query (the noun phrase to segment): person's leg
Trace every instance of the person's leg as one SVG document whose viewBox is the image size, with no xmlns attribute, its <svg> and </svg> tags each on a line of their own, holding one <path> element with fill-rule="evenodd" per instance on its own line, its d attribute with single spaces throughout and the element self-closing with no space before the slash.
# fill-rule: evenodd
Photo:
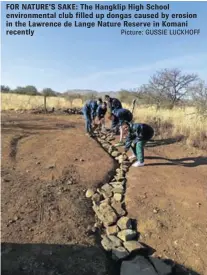
<svg viewBox="0 0 207 275">
<path fill-rule="evenodd" d="M 140 163 L 144 163 L 144 147 L 146 143 L 146 141 L 144 140 L 140 141 L 139 140 L 136 144 L 136 154 L 137 158 Z"/>
<path fill-rule="evenodd" d="M 132 155 L 128 158 L 131 159 L 136 158 L 136 145 L 134 146 L 135 145 L 131 146 Z"/>
<path fill-rule="evenodd" d="M 135 151 L 136 151 L 137 162 L 134 163 L 133 166 L 136 167 L 144 166 L 144 147 L 146 143 L 146 141 L 138 141 L 136 144 L 135 149 L 136 147 Z"/>
<path fill-rule="evenodd" d="M 85 131 L 88 132 L 88 119 L 86 110 L 83 110 L 83 114 L 85 121 Z"/>
<path fill-rule="evenodd" d="M 85 122 L 85 129 L 88 134 L 92 133 L 91 132 L 91 121 L 90 112 L 87 110 L 86 110 L 82 113 L 84 114 Z"/>
</svg>

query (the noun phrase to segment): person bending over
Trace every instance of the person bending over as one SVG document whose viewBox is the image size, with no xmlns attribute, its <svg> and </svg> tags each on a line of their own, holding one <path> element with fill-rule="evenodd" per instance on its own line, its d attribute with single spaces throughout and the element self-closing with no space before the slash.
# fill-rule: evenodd
<svg viewBox="0 0 207 275">
<path fill-rule="evenodd" d="M 123 133 L 121 124 L 125 121 L 130 122 L 132 121 L 133 117 L 132 112 L 127 109 L 122 108 L 120 109 L 114 110 L 112 113 L 112 118 L 111 118 L 113 121 L 113 131 L 117 134 L 119 131 L 120 133 L 120 140 L 118 144 L 116 144 L 116 146 L 120 146 L 123 145 Z"/>
<path fill-rule="evenodd" d="M 102 104 L 102 99 L 100 98 L 97 100 L 90 100 L 86 101 L 86 102 L 83 107 L 82 110 L 85 120 L 85 125 L 86 135 L 92 136 L 93 134 L 92 129 L 92 125 L 96 116 L 97 109 L 100 104 Z"/>
<path fill-rule="evenodd" d="M 94 130 L 98 128 L 100 130 L 104 130 L 105 128 L 105 115 L 107 111 L 107 104 L 108 103 L 104 102 L 98 106 L 96 113 L 96 117 L 94 121 Z"/>
<path fill-rule="evenodd" d="M 119 99 L 110 97 L 109 95 L 105 95 L 105 100 L 107 103 L 109 115 L 109 119 L 111 115 L 114 110 L 121 109 L 122 107 L 122 105 Z M 115 123 L 112 119 L 111 128 L 112 129 L 113 127 L 114 129 Z"/>
<path fill-rule="evenodd" d="M 131 159 L 135 158 L 138 160 L 131 166 L 138 167 L 144 166 L 144 147 L 149 140 L 154 136 L 154 132 L 153 128 L 149 125 L 142 123 L 133 123 L 123 122 L 122 124 L 123 136 L 126 136 L 125 148 L 124 151 L 126 152 L 131 148 L 133 153 L 134 154 L 128 158 Z"/>
</svg>

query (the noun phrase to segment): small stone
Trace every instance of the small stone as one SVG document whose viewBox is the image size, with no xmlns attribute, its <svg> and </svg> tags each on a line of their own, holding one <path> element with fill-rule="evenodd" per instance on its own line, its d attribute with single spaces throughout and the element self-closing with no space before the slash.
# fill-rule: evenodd
<svg viewBox="0 0 207 275">
<path fill-rule="evenodd" d="M 108 236 L 108 237 L 111 241 L 112 242 L 112 246 L 113 248 L 121 246 L 122 244 L 121 240 L 115 236 L 111 235 Z"/>
<path fill-rule="evenodd" d="M 137 236 L 137 232 L 131 229 L 126 229 L 124 230 L 123 230 L 119 232 L 118 233 L 117 235 L 121 240 L 126 241 L 132 240 Z"/>
<path fill-rule="evenodd" d="M 51 169 L 55 168 L 55 165 L 53 164 L 49 165 L 47 165 L 49 166 L 46 168 Z"/>
<path fill-rule="evenodd" d="M 114 151 L 110 154 L 114 157 L 116 157 L 120 154 L 119 153 L 118 151 Z"/>
<path fill-rule="evenodd" d="M 138 242 L 136 241 L 131 240 L 133 241 L 127 241 L 123 243 L 124 247 L 130 252 L 134 251 L 135 250 L 143 249 L 145 247 Z"/>
<path fill-rule="evenodd" d="M 107 236 L 108 235 L 116 235 L 116 234 L 118 231 L 118 227 L 115 225 L 111 226 L 108 226 L 106 229 Z"/>
<path fill-rule="evenodd" d="M 113 197 L 115 201 L 116 201 L 120 202 L 122 199 L 122 194 L 116 193 L 115 193 Z"/>
<path fill-rule="evenodd" d="M 131 229 L 132 227 L 132 223 L 131 219 L 130 219 L 127 217 L 121 217 L 118 221 L 117 223 L 118 227 L 122 230 L 127 229 Z"/>
<path fill-rule="evenodd" d="M 91 198 L 94 194 L 95 193 L 93 189 L 88 189 L 86 192 L 86 196 L 87 198 Z"/>
<path fill-rule="evenodd" d="M 35 163 L 37 164 L 35 165 L 39 165 L 40 163 L 40 161 L 39 161 Z"/>
<path fill-rule="evenodd" d="M 75 158 L 74 161 L 78 161 L 78 158 Z"/>
<path fill-rule="evenodd" d="M 14 216 L 14 219 L 12 220 L 16 221 L 20 219 L 19 218 L 18 216 Z"/>
<path fill-rule="evenodd" d="M 199 208 L 201 205 L 201 204 L 202 203 L 198 202 L 196 203 Z"/>
<path fill-rule="evenodd" d="M 154 208 L 153 211 L 153 213 L 157 214 L 159 210 L 158 208 Z"/>
<path fill-rule="evenodd" d="M 113 249 L 112 250 L 112 258 L 115 260 L 119 260 L 124 258 L 128 256 L 129 254 L 128 252 L 124 247 L 120 246 L 120 247 Z"/>
<path fill-rule="evenodd" d="M 73 183 L 73 181 L 71 180 L 69 180 L 65 183 L 68 185 L 72 185 Z"/>
<path fill-rule="evenodd" d="M 80 159 L 81 162 L 84 162 L 84 159 Z"/>
</svg>

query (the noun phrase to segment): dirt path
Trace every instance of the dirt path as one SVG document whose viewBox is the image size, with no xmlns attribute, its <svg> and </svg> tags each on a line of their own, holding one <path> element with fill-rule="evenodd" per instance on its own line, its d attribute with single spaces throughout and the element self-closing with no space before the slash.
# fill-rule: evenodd
<svg viewBox="0 0 207 275">
<path fill-rule="evenodd" d="M 139 168 L 131 168 L 127 176 L 128 182 L 126 197 L 126 204 L 129 215 L 137 219 L 138 223 L 138 230 L 141 234 L 141 240 L 156 250 L 156 254 L 162 257 L 173 259 L 178 263 L 192 269 L 200 274 L 207 272 L 207 169 L 207 159 L 206 155 L 198 155 L 186 149 L 180 144 L 176 144 L 155 146 L 160 144 L 153 143 L 153 147 L 146 148 L 146 166 Z"/>
<path fill-rule="evenodd" d="M 2 237 L 2 274 L 22 274 L 67 275 L 70 270 L 70 275 L 108 275 L 108 263 L 105 253 L 97 244 L 96 235 L 92 233 L 91 229 L 95 222 L 90 203 L 85 197 L 85 190 L 90 187 L 94 187 L 110 178 L 110 172 L 114 167 L 114 162 L 100 147 L 93 139 L 89 139 L 85 136 L 82 116 L 27 115 L 29 114 L 16 115 L 12 114 L 2 114 Z"/>
</svg>

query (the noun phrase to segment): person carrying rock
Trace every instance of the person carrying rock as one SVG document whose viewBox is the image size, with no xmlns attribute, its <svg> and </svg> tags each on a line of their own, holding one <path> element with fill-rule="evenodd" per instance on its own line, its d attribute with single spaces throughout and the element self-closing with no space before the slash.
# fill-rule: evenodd
<svg viewBox="0 0 207 275">
<path fill-rule="evenodd" d="M 119 131 L 120 133 L 120 139 L 119 143 L 114 146 L 120 146 L 124 145 L 123 142 L 123 135 L 122 126 L 121 126 L 124 121 L 131 122 L 133 118 L 132 112 L 127 109 L 121 108 L 119 109 L 115 109 L 112 113 L 111 118 L 113 122 L 113 126 L 114 126 L 112 131 L 114 131 L 117 135 Z"/>
<path fill-rule="evenodd" d="M 99 104 L 99 105 L 96 112 L 96 117 L 94 121 L 94 130 L 98 128 L 100 129 L 98 130 L 104 130 L 105 128 L 105 115 L 107 111 L 107 103 L 105 102 L 101 103 L 103 104 Z"/>
<path fill-rule="evenodd" d="M 149 140 L 154 136 L 154 132 L 153 128 L 149 125 L 142 123 L 130 123 L 126 121 L 122 121 L 122 126 L 123 136 L 126 136 L 125 149 L 124 148 L 125 153 L 131 148 L 133 152 L 133 155 L 128 158 L 131 159 L 135 158 L 138 160 L 131 166 L 135 167 L 139 167 L 144 166 L 144 147 Z"/>
<path fill-rule="evenodd" d="M 96 116 L 98 106 L 100 106 L 103 102 L 101 98 L 97 99 L 99 100 L 90 100 L 86 101 L 86 102 L 83 107 L 82 110 L 85 120 L 85 123 L 86 135 L 91 136 L 93 136 L 92 125 L 93 123 L 94 125 L 94 120 Z"/>
</svg>

